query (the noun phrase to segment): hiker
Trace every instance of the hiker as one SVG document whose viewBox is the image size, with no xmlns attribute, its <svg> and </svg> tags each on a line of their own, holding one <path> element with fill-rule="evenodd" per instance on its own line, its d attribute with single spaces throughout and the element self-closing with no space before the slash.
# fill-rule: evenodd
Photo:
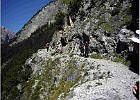
<svg viewBox="0 0 140 100">
<path fill-rule="evenodd" d="M 82 37 L 84 41 L 84 45 L 86 42 L 87 40 L 89 43 L 90 39 L 89 36 L 84 33 L 82 33 Z"/>
<path fill-rule="evenodd" d="M 132 44 L 131 49 L 129 46 L 129 51 L 127 59 L 128 60 L 131 62 L 131 65 L 129 66 L 130 70 L 131 70 L 136 73 L 139 74 L 139 49 L 140 39 L 138 39 L 138 38 L 135 34 L 135 37 L 129 38 L 132 40 L 133 46 Z M 136 31 L 136 33 L 140 35 L 140 32 Z"/>
<path fill-rule="evenodd" d="M 80 43 L 79 48 L 81 53 L 79 54 L 82 56 L 84 56 L 84 44 L 82 40 L 80 40 Z"/>
<path fill-rule="evenodd" d="M 89 42 L 87 40 L 85 43 L 85 57 L 88 57 L 89 51 Z"/>
<path fill-rule="evenodd" d="M 136 34 L 137 33 L 135 36 L 135 37 L 130 38 L 133 42 L 133 48 L 130 48 L 131 54 L 130 56 L 129 54 L 129 59 L 131 63 L 130 67 L 130 71 L 131 70 L 136 73 L 139 74 L 139 47 L 140 41 L 139 37 L 140 33 L 140 30 L 136 30 Z M 133 93 L 138 100 L 139 100 L 139 81 L 137 81 L 133 87 L 133 89 L 132 87 Z M 136 35 L 138 34 L 138 36 Z"/>
<path fill-rule="evenodd" d="M 49 45 L 51 44 L 47 43 L 46 44 L 47 53 L 49 49 Z"/>
<path fill-rule="evenodd" d="M 62 45 L 59 41 L 57 44 L 57 53 L 60 53 L 58 54 L 62 53 Z"/>
<path fill-rule="evenodd" d="M 66 38 L 61 37 L 60 41 L 61 41 L 62 46 L 66 46 L 67 45 Z"/>
</svg>

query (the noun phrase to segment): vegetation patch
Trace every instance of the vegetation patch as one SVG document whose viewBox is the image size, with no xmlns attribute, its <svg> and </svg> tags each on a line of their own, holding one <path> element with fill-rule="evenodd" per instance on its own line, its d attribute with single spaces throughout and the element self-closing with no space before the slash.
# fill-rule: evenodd
<svg viewBox="0 0 140 100">
<path fill-rule="evenodd" d="M 62 1 L 66 4 L 69 4 L 75 1 L 73 0 L 64 0 Z"/>
<path fill-rule="evenodd" d="M 76 19 L 77 14 L 78 16 L 79 9 L 81 6 L 81 2 L 84 0 L 64 0 L 65 3 L 69 5 L 68 8 L 68 16 L 71 16 L 73 23 Z"/>
<path fill-rule="evenodd" d="M 56 25 L 56 27 L 55 25 L 56 29 L 58 29 L 62 30 L 62 28 L 63 24 L 64 26 L 64 19 L 66 15 L 66 14 L 62 12 L 58 12 L 55 16 L 56 23 L 55 21 Z"/>
<path fill-rule="evenodd" d="M 120 8 L 116 8 L 111 11 L 111 15 L 113 16 L 117 15 L 120 11 Z"/>
<path fill-rule="evenodd" d="M 125 65 L 128 66 L 131 64 L 130 61 L 126 61 L 126 59 L 121 57 L 120 58 L 118 54 L 114 54 L 113 56 L 115 56 L 113 58 L 115 59 L 110 59 L 110 57 L 106 55 L 107 56 L 102 56 L 98 53 L 95 54 L 91 54 L 90 56 L 91 58 L 100 59 L 112 60 L 114 62 L 120 62 Z"/>
<path fill-rule="evenodd" d="M 82 9 L 79 13 L 80 17 L 80 20 L 83 21 L 84 19 L 85 13 Z"/>
<path fill-rule="evenodd" d="M 79 76 L 81 75 L 77 76 L 74 82 L 61 80 L 61 81 L 54 91 L 50 96 L 50 98 L 49 96 L 50 100 L 57 100 L 59 95 L 63 93 L 64 94 L 60 97 L 63 99 L 67 96 L 70 91 L 71 86 L 72 87 L 80 80 L 81 76 Z"/>
<path fill-rule="evenodd" d="M 131 20 L 132 20 L 132 16 L 131 15 L 127 15 L 124 17 L 124 21 L 126 24 L 130 24 Z"/>
<path fill-rule="evenodd" d="M 46 62 L 46 65 L 45 70 L 42 76 L 38 76 L 38 75 L 33 76 L 32 80 L 31 78 L 30 81 L 26 84 L 25 88 L 25 92 L 24 92 L 26 97 L 24 98 L 28 100 L 33 100 L 37 99 L 39 100 L 40 98 L 40 94 L 44 93 L 42 92 L 47 92 L 48 94 L 48 95 L 54 92 L 56 88 L 55 84 L 54 84 L 57 80 L 56 75 L 58 75 L 60 71 L 57 65 L 60 63 L 59 60 L 59 58 L 56 58 L 56 59 L 52 61 L 51 59 Z M 54 77 L 53 74 L 52 70 L 55 69 L 54 73 L 55 73 Z M 43 97 L 48 99 L 49 97 L 50 96 L 45 96 Z M 38 80 L 38 82 L 34 82 L 37 80 Z M 36 83 L 36 87 L 35 85 Z"/>
<path fill-rule="evenodd" d="M 101 25 L 104 30 L 109 32 L 114 33 L 115 32 L 112 26 L 110 26 L 112 25 L 108 23 L 104 23 Z"/>
<path fill-rule="evenodd" d="M 75 86 L 75 84 L 77 84 L 80 79 L 81 81 L 82 76 L 79 74 L 77 66 L 76 67 L 77 61 L 73 59 L 72 59 L 66 64 L 66 68 L 69 68 L 64 70 L 65 69 L 60 70 L 59 66 L 60 62 L 60 58 L 57 58 L 54 60 L 51 59 L 46 62 L 46 65 L 45 70 L 42 76 L 36 76 L 36 75 L 30 79 L 30 81 L 26 84 L 25 88 L 25 92 L 24 92 L 26 97 L 24 98 L 27 100 L 31 100 L 40 99 L 40 94 L 47 93 L 47 95 L 44 95 L 44 99 L 53 100 L 57 100 L 59 95 L 62 94 L 61 98 L 65 98 L 68 94 L 70 90 L 71 87 Z M 68 77 L 72 76 L 74 75 L 73 81 L 69 80 Z M 57 75 L 61 74 L 60 73 L 64 76 L 62 78 L 58 78 Z M 39 80 L 37 84 L 35 81 L 35 80 Z M 66 72 L 64 73 L 62 73 L 62 70 Z M 56 86 L 56 82 L 58 83 Z M 36 87 L 35 85 L 36 83 Z"/>
<path fill-rule="evenodd" d="M 23 65 L 24 65 L 26 60 L 34 53 L 37 52 L 38 49 L 44 48 L 46 42 L 50 42 L 52 39 L 53 34 L 57 31 L 61 30 L 63 23 L 64 25 L 64 20 L 65 14 L 61 12 L 59 12 L 59 13 L 55 15 L 55 18 L 56 22 L 52 23 L 49 26 L 48 23 L 40 27 L 34 32 L 32 33 L 30 37 L 26 39 L 19 43 L 12 46 L 8 46 L 14 41 L 10 41 L 9 43 L 5 44 L 3 44 L 1 50 L 2 48 L 2 63 L 3 65 L 6 61 L 10 60 L 7 64 L 2 70 L 2 99 L 6 99 L 13 100 L 20 96 L 19 92 L 12 92 L 15 87 L 20 83 L 21 85 L 22 83 L 24 87 L 27 80 L 28 82 L 28 77 L 29 79 L 32 72 L 28 69 L 32 69 L 29 67 L 25 66 L 25 71 L 23 71 Z M 19 94 L 14 94 L 17 93 Z M 34 60 L 33 61 L 34 63 Z"/>
<path fill-rule="evenodd" d="M 102 59 L 101 55 L 98 53 L 94 54 L 91 54 L 90 57 L 93 58 L 98 59 Z"/>
<path fill-rule="evenodd" d="M 75 59 L 72 59 L 66 64 L 66 68 L 69 68 L 65 70 L 65 73 L 63 73 L 64 74 L 63 77 L 60 79 L 59 84 L 57 86 L 56 85 L 52 87 L 53 89 L 51 89 L 52 92 L 50 92 L 49 97 L 48 97 L 50 100 L 57 100 L 59 95 L 60 96 L 60 94 L 62 94 L 61 97 L 59 98 L 64 99 L 68 94 L 70 92 L 70 88 L 74 86 L 77 84 L 79 80 L 81 80 L 82 76 L 79 73 L 80 73 L 77 67 L 77 61 Z M 68 78 L 72 76 L 73 78 L 72 80 Z M 55 88 L 53 88 L 53 87 L 55 87 Z M 77 75 L 75 76 L 75 75 Z M 83 66 L 84 66 L 84 65 Z"/>
<path fill-rule="evenodd" d="M 123 13 L 127 14 L 131 14 L 131 8 L 129 7 L 125 7 L 127 8 L 122 9 L 122 14 L 125 14 Z"/>
<path fill-rule="evenodd" d="M 41 88 L 40 81 L 35 88 L 33 94 L 32 92 L 31 99 L 29 100 L 33 100 L 38 99 L 39 100 L 40 98 L 39 94 L 40 94 L 41 91 L 40 90 Z"/>
<path fill-rule="evenodd" d="M 125 58 L 115 57 L 116 58 L 112 61 L 116 62 L 120 62 L 125 65 L 128 66 L 130 65 L 130 61 L 126 61 L 126 59 Z"/>
<path fill-rule="evenodd" d="M 80 70 L 78 71 L 83 71 L 83 69 L 86 65 L 84 62 L 81 66 Z"/>
<path fill-rule="evenodd" d="M 29 98 L 30 94 L 31 96 L 32 91 L 32 87 L 35 81 L 35 77 L 31 78 L 29 82 L 26 83 L 24 91 L 25 89 L 25 92 L 24 92 L 26 96 L 25 98 Z"/>
<path fill-rule="evenodd" d="M 56 88 L 53 94 L 50 95 L 50 100 L 57 100 L 59 95 L 63 93 L 64 93 L 64 98 L 70 90 L 69 91 L 70 87 L 71 87 L 75 84 L 73 83 L 75 82 L 65 81 L 62 80 Z"/>
<path fill-rule="evenodd" d="M 98 22 L 98 25 L 102 25 L 101 24 L 106 22 L 105 18 L 100 18 Z"/>
<path fill-rule="evenodd" d="M 72 57 L 76 54 L 73 53 L 70 53 L 69 56 Z"/>
</svg>

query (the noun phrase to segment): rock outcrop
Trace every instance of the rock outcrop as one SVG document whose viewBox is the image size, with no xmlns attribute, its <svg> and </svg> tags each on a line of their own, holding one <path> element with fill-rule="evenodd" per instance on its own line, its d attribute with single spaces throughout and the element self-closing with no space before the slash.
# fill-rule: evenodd
<svg viewBox="0 0 140 100">
<path fill-rule="evenodd" d="M 52 41 L 52 43 L 56 43 L 56 39 L 57 41 L 61 40 L 58 38 L 63 37 L 67 38 L 67 40 L 73 40 L 73 37 L 80 39 L 74 36 L 79 36 L 82 38 L 84 38 L 83 33 L 87 35 L 90 39 L 90 44 L 94 49 L 91 51 L 102 53 L 106 53 L 110 55 L 111 55 L 116 52 L 120 53 L 123 51 L 128 49 L 130 40 L 129 39 L 133 34 L 134 36 L 134 32 L 127 29 L 126 27 L 129 26 L 130 22 L 131 22 L 132 16 L 130 12 L 131 4 L 129 0 L 121 2 L 119 1 L 98 1 L 86 0 L 82 0 L 84 1 L 80 4 L 83 5 L 80 7 L 76 17 L 75 20 L 72 25 L 67 25 L 61 32 L 62 36 L 54 36 L 54 38 Z M 60 34 L 59 32 L 56 34 Z M 70 47 L 73 48 L 75 47 Z"/>
</svg>

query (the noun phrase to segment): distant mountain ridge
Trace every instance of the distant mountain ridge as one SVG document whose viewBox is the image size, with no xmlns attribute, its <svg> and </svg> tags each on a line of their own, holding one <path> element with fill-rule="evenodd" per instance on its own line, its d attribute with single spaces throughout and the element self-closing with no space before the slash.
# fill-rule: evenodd
<svg viewBox="0 0 140 100">
<path fill-rule="evenodd" d="M 55 20 L 54 21 L 55 17 L 54 19 L 56 13 L 60 12 L 58 11 L 66 12 L 67 10 L 67 5 L 62 3 L 64 1 L 60 0 L 56 0 L 52 1 L 48 4 L 45 6 L 40 10 L 26 23 L 21 30 L 17 33 L 18 35 L 17 41 L 16 41 L 17 43 L 23 41 L 25 39 L 26 39 L 31 36 L 31 33 L 35 32 L 37 29 L 46 24 L 49 23 L 49 24 L 54 22 Z"/>
<path fill-rule="evenodd" d="M 1 42 L 2 44 L 7 42 L 14 37 L 16 33 L 10 30 L 5 28 L 4 26 L 0 26 L 1 38 Z"/>
</svg>

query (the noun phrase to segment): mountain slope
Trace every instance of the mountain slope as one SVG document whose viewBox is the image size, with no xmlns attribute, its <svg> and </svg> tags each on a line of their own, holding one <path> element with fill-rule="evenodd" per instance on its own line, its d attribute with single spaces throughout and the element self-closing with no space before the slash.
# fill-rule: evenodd
<svg viewBox="0 0 140 100">
<path fill-rule="evenodd" d="M 44 46 L 46 43 L 46 41 L 49 42 L 52 40 L 52 37 L 55 32 L 59 30 L 60 26 L 58 23 L 59 22 L 63 20 L 63 19 L 62 15 L 61 18 L 58 13 L 58 16 L 55 16 L 59 18 L 55 23 L 48 25 L 49 24 L 44 25 L 40 28 L 36 30 L 32 36 L 25 40 L 21 42 L 11 46 L 9 45 L 10 43 L 2 45 L 2 100 L 8 99 L 9 100 L 17 98 L 20 99 L 22 98 L 22 95 L 23 91 L 20 92 L 17 88 L 17 86 L 19 83 L 23 85 L 24 88 L 26 84 L 26 83 L 29 79 L 32 72 L 31 67 L 26 65 L 24 66 L 26 59 L 27 59 L 40 48 L 44 48 Z"/>
<path fill-rule="evenodd" d="M 131 88 L 134 82 L 138 79 L 138 75 L 130 71 L 128 65 L 131 64 L 125 60 L 129 53 L 128 48 L 130 45 L 130 41 L 127 39 L 135 33 L 127 28 L 132 24 L 132 20 L 134 17 L 131 10 L 133 1 L 127 0 L 101 0 L 103 1 L 94 0 L 55 0 L 36 14 L 24 27 L 18 34 L 17 42 L 16 40 L 14 45 L 8 44 L 2 48 L 2 99 L 5 100 L 21 99 L 25 100 L 29 100 L 42 99 L 40 100 L 49 99 L 53 100 L 60 99 L 84 99 L 88 95 L 92 100 L 91 94 L 94 94 L 94 97 L 98 99 L 108 99 L 111 100 L 110 96 L 115 99 L 130 100 L 135 98 L 132 93 Z M 80 49 L 79 51 L 80 40 L 85 41 L 90 40 L 90 58 L 84 58 L 80 56 Z M 62 39 L 64 44 L 62 54 L 58 54 L 56 48 L 58 42 L 62 42 Z M 52 47 L 47 54 L 46 49 L 41 49 L 45 47 L 46 42 L 50 42 L 50 46 Z M 138 63 L 136 55 L 134 59 L 136 61 L 135 65 Z M 122 62 L 123 64 L 118 63 L 114 63 L 113 61 Z M 93 58 L 99 58 L 102 60 L 97 60 Z M 103 95 L 101 94 L 105 92 L 109 92 Z M 84 89 L 83 86 L 88 87 Z M 63 4 L 64 1 L 67 4 Z M 113 82 L 119 82 L 117 84 Z M 84 93 L 81 95 L 78 93 Z M 49 16 L 46 18 L 47 14 Z M 109 83 L 112 82 L 112 85 Z M 109 59 L 105 60 L 102 59 Z M 125 94 L 128 93 L 129 95 Z M 124 64 L 128 66 L 123 65 Z"/>
<path fill-rule="evenodd" d="M 59 12 L 59 11 L 66 12 L 67 8 L 67 6 L 63 4 L 62 5 L 62 0 L 56 0 L 51 2 L 46 6 L 44 7 L 39 11 L 29 20 L 27 24 L 25 24 L 23 28 L 17 33 L 19 36 L 19 37 L 16 42 L 19 42 L 24 40 L 25 39 L 26 39 L 31 36 L 31 33 L 35 32 L 37 29 L 46 24 L 49 24 L 54 22 L 55 20 L 55 14 Z"/>
</svg>

